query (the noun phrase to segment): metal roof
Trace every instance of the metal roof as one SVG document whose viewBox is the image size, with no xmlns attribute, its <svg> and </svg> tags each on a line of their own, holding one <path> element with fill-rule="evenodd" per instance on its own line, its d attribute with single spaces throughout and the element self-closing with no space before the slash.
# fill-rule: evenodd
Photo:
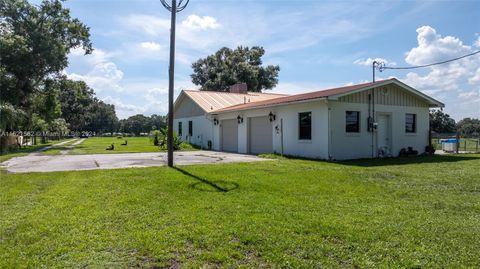
<svg viewBox="0 0 480 269">
<path fill-rule="evenodd" d="M 394 83 L 411 92 L 417 95 L 434 106 L 443 107 L 444 104 L 428 96 L 401 82 L 394 78 L 390 79 L 373 82 L 365 83 L 329 89 L 307 93 L 287 96 L 247 103 L 245 104 L 239 104 L 223 108 L 214 112 L 227 112 L 239 110 L 244 110 L 254 108 L 268 107 L 273 106 L 290 103 L 299 102 L 332 97 L 338 97 L 364 90 L 389 84 Z"/>
<path fill-rule="evenodd" d="M 183 93 L 190 98 L 197 104 L 206 112 L 214 112 L 221 109 L 241 104 L 247 104 L 255 102 L 269 100 L 287 96 L 289 96 L 284 94 L 263 93 L 253 92 L 248 92 L 247 94 L 239 93 L 222 92 L 206 91 L 188 90 L 184 90 Z"/>
</svg>

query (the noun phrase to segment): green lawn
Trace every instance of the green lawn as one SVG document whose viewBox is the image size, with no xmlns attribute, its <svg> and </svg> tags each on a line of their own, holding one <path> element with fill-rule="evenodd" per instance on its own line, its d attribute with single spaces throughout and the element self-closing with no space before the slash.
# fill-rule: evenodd
<svg viewBox="0 0 480 269">
<path fill-rule="evenodd" d="M 50 145 L 62 142 L 66 140 L 67 139 L 64 139 L 60 140 L 50 140 L 46 143 L 44 144 L 40 143 L 36 145 L 22 147 L 22 148 L 15 151 L 16 152 L 11 152 L 0 154 L 0 162 L 2 162 L 14 157 L 19 157 L 28 155 L 28 154 Z M 40 141 L 40 138 L 37 140 Z"/>
<path fill-rule="evenodd" d="M 46 150 L 41 152 L 41 155 L 60 155 L 62 150 L 63 151 L 66 150 L 70 150 L 69 147 L 70 146 L 79 140 L 78 138 L 76 139 L 71 139 L 67 140 L 68 142 L 59 146 L 55 146 Z"/>
<path fill-rule="evenodd" d="M 64 267 L 87 268 L 166 267 L 175 268 L 262 267 L 309 268 L 331 267 L 368 268 L 416 267 L 441 268 L 480 267 L 480 155 L 458 155 L 377 160 L 365 160 L 340 163 L 284 159 L 254 163 L 185 166 L 175 169 L 165 167 L 71 172 L 19 174 L 0 174 L 0 268 L 39 268 Z"/>
<path fill-rule="evenodd" d="M 72 150 L 71 154 L 92 154 L 115 153 L 127 153 L 150 152 L 157 152 L 161 151 L 158 146 L 154 146 L 149 137 L 125 137 L 121 139 L 114 137 L 90 137 L 82 143 L 78 145 Z M 191 144 L 182 143 L 182 150 L 194 150 L 195 148 Z M 114 143 L 114 150 L 107 150 L 105 149 Z M 126 139 L 128 142 L 126 146 L 121 145 Z"/>
<path fill-rule="evenodd" d="M 90 137 L 82 143 L 78 145 L 73 149 L 72 154 L 85 154 L 122 153 L 131 152 L 129 153 L 138 152 L 158 152 L 159 148 L 152 143 L 148 137 L 127 137 L 120 139 L 116 137 Z M 105 149 L 114 143 L 114 150 L 107 150 Z M 120 146 L 126 139 L 129 143 L 125 146 Z"/>
</svg>

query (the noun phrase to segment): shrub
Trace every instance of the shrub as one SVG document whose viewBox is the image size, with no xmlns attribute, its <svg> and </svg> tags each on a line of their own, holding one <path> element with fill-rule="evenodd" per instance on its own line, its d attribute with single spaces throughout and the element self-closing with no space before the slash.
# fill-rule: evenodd
<svg viewBox="0 0 480 269">
<path fill-rule="evenodd" d="M 150 134 L 150 141 L 152 141 L 154 145 L 155 146 L 159 146 L 162 135 L 162 133 L 161 132 L 157 130 L 153 130 Z"/>
<path fill-rule="evenodd" d="M 167 149 L 168 141 L 168 130 L 167 128 L 163 128 L 160 130 L 161 136 L 161 137 L 159 145 L 161 149 Z M 181 139 L 177 137 L 176 133 L 174 131 L 173 136 L 173 150 L 180 150 L 181 148 L 182 143 Z"/>
</svg>

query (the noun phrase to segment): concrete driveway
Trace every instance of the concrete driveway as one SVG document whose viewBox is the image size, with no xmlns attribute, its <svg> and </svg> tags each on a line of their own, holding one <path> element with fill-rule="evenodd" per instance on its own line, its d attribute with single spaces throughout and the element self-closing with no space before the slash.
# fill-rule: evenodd
<svg viewBox="0 0 480 269">
<path fill-rule="evenodd" d="M 81 170 L 106 169 L 138 167 L 161 166 L 166 165 L 167 159 L 167 154 L 163 152 L 161 153 L 134 153 L 112 154 L 73 155 L 34 156 L 15 157 L 0 164 L 1 166 L 6 167 L 7 171 L 16 173 L 35 172 L 43 172 Z M 269 159 L 260 158 L 255 156 L 222 152 L 204 151 L 188 151 L 183 152 L 174 152 L 174 164 L 179 165 L 206 164 L 221 163 L 244 162 L 264 161 Z"/>
</svg>

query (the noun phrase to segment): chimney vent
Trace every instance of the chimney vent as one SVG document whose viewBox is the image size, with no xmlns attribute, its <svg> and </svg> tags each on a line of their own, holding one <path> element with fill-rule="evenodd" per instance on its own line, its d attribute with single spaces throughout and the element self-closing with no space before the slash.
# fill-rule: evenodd
<svg viewBox="0 0 480 269">
<path fill-rule="evenodd" d="M 248 90 L 247 84 L 245 83 L 237 83 L 239 84 L 235 84 L 229 87 L 229 91 L 230 93 L 234 93 L 247 94 Z"/>
</svg>

